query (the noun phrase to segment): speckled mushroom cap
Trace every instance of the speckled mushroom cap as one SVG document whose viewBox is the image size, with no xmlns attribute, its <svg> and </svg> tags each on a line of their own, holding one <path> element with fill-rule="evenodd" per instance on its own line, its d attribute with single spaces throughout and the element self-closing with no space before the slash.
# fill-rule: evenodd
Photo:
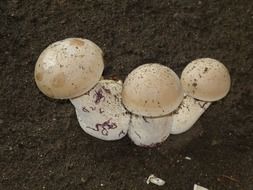
<svg viewBox="0 0 253 190">
<path fill-rule="evenodd" d="M 155 63 L 141 65 L 133 70 L 127 77 L 123 85 L 122 98 L 123 103 L 127 109 L 131 112 L 135 114 L 144 116 L 153 117 L 162 116 L 168 114 L 173 111 L 178 107 L 181 102 L 183 98 L 183 91 L 178 76 L 169 68 L 165 66 Z"/>
<path fill-rule="evenodd" d="M 200 58 L 202 59 L 197 59 L 188 64 L 183 71 L 181 77 L 181 81 L 183 88 L 186 93 L 194 98 L 204 101 L 216 101 L 226 96 L 229 91 L 231 83 L 229 72 L 225 66 L 217 60 L 209 58 Z"/>
<path fill-rule="evenodd" d="M 81 95 L 89 91 L 92 87 L 96 85 L 102 75 L 104 67 L 103 59 L 103 55 L 102 51 L 96 44 L 89 40 L 80 38 L 69 38 L 64 40 L 56 42 L 48 46 L 41 54 L 38 59 L 36 63 L 35 70 L 35 80 L 38 87 L 44 94 L 52 98 L 61 99 L 67 99 L 76 97 Z"/>
</svg>

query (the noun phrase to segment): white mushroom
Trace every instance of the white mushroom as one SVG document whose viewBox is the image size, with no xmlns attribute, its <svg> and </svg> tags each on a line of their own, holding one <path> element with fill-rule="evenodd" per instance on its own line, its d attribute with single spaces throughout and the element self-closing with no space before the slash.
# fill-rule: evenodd
<svg viewBox="0 0 253 190">
<path fill-rule="evenodd" d="M 164 141 L 170 134 L 172 119 L 168 114 L 177 108 L 183 99 L 183 93 L 179 79 L 175 73 L 168 67 L 158 64 L 144 64 L 133 70 L 127 77 L 123 85 L 122 98 L 123 103 L 128 110 L 134 114 L 131 119 L 128 135 L 131 140 L 137 145 L 142 146 L 153 146 Z"/>
<path fill-rule="evenodd" d="M 227 69 L 223 64 L 218 61 L 214 59 L 206 58 L 200 58 L 202 59 L 197 59 L 188 64 L 183 71 L 181 77 L 181 81 L 184 92 L 185 91 L 186 95 L 183 101 L 177 110 L 174 112 L 173 117 L 172 134 L 179 134 L 184 132 L 191 128 L 197 120 L 204 112 L 210 105 L 212 101 L 216 101 L 221 99 L 226 96 L 230 88 L 231 81 L 229 73 Z"/>
<path fill-rule="evenodd" d="M 127 134 L 130 118 L 130 116 L 125 109 L 121 102 L 122 83 L 111 80 L 101 80 L 95 87 L 88 92 L 81 96 L 70 100 L 75 107 L 77 116 L 80 125 L 85 132 L 97 138 L 104 140 L 117 140 L 123 138 Z"/>
<path fill-rule="evenodd" d="M 34 76 L 35 74 L 35 80 L 38 87 L 44 94 L 52 98 L 61 99 L 67 99 L 76 97 L 81 95 L 85 93 L 91 89 L 99 80 L 102 74 L 104 67 L 102 50 L 94 43 L 89 40 L 85 39 L 77 38 L 69 38 L 64 40 L 56 42 L 48 46 L 41 54 L 36 62 Z"/>
</svg>

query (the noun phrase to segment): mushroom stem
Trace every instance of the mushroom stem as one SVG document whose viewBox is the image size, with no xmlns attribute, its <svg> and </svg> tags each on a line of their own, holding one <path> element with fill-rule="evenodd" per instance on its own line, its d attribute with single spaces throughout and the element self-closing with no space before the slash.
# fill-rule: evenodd
<svg viewBox="0 0 253 190">
<path fill-rule="evenodd" d="M 136 145 L 146 147 L 153 147 L 165 141 L 168 137 L 170 135 L 172 123 L 172 117 L 167 115 L 168 116 L 156 117 L 147 117 L 136 115 L 133 114 L 131 118 L 130 118 L 128 134 L 129 137 Z"/>
<path fill-rule="evenodd" d="M 185 94 L 184 98 L 178 109 L 174 111 L 172 117 L 173 117 L 173 121 L 172 125 L 171 134 L 180 134 L 185 132 L 190 129 L 199 118 L 211 104 L 211 102 L 209 102 L 197 100 Z"/>
<path fill-rule="evenodd" d="M 85 94 L 77 98 L 70 99 L 71 103 L 74 105 L 79 123 L 83 130 L 90 135 L 103 140 L 117 140 L 123 138 L 127 134 L 130 117 L 121 102 L 121 95 L 122 85 L 119 81 L 107 80 L 101 80 L 95 87 Z"/>
</svg>

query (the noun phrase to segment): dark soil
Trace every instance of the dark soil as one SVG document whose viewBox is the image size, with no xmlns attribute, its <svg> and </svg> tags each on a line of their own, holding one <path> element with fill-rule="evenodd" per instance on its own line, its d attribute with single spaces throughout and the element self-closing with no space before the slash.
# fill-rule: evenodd
<svg viewBox="0 0 253 190">
<path fill-rule="evenodd" d="M 153 1 L 123 0 L 119 1 L 105 0 L 88 0 L 84 1 L 66 0 L 0 0 L 0 23 L 0 78 L 0 190 L 34 190 L 40 189 L 59 190 L 99 189 L 108 190 L 147 190 L 151 189 L 192 190 L 193 184 L 197 183 L 212 190 L 253 190 L 253 132 L 252 101 L 253 79 L 252 75 L 253 55 L 253 0 L 222 0 L 202 1 L 189 0 Z M 158 62 L 169 66 L 179 74 L 190 61 L 200 57 L 209 57 L 217 59 L 224 63 L 230 71 L 232 79 L 232 87 L 228 96 L 210 107 L 190 131 L 182 135 L 172 136 L 161 146 L 154 148 L 143 148 L 135 146 L 127 137 L 122 140 L 114 142 L 105 142 L 86 135 L 79 126 L 72 106 L 69 101 L 58 101 L 45 97 L 36 87 L 33 76 L 34 66 L 39 55 L 48 44 L 69 37 L 84 37 L 97 43 L 104 50 L 106 65 L 105 76 L 116 76 L 123 79 L 133 68 L 148 62 Z M 146 184 L 144 179 L 153 173 L 166 181 L 166 185 L 162 187 Z M 188 155 L 192 160 L 184 159 Z"/>
</svg>

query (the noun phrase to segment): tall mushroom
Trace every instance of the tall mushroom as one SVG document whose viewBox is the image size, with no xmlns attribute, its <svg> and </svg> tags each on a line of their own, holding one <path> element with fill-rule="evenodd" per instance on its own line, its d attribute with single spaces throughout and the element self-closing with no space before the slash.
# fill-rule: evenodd
<svg viewBox="0 0 253 190">
<path fill-rule="evenodd" d="M 212 102 L 217 101 L 221 99 L 227 95 L 229 91 L 231 83 L 229 72 L 225 66 L 220 62 L 214 59 L 208 58 L 200 58 L 202 59 L 197 59 L 188 64 L 183 71 L 181 77 L 181 81 L 185 96 L 181 104 L 178 109 L 174 112 L 173 117 L 172 134 L 179 134 L 184 132 L 191 128 L 193 125 L 204 112 L 208 108 Z"/>
<path fill-rule="evenodd" d="M 177 108 L 183 99 L 183 93 L 178 76 L 168 67 L 155 63 L 151 63 L 142 65 L 133 70 L 127 77 L 123 84 L 122 99 L 123 103 L 128 111 L 132 113 L 128 135 L 135 144 L 141 146 L 153 146 L 164 141 L 169 136 L 171 129 L 172 118 L 169 114 Z"/>
<path fill-rule="evenodd" d="M 35 80 L 38 87 L 43 93 L 49 97 L 57 99 L 70 99 L 76 109 L 78 120 L 81 126 L 88 134 L 104 140 L 116 140 L 121 138 L 127 134 L 129 116 L 122 116 L 126 111 L 121 103 L 120 96 L 122 84 L 112 81 L 100 81 L 104 67 L 102 50 L 94 43 L 87 39 L 75 38 L 69 38 L 64 40 L 56 42 L 50 45 L 42 52 L 37 61 L 35 67 Z"/>
</svg>

